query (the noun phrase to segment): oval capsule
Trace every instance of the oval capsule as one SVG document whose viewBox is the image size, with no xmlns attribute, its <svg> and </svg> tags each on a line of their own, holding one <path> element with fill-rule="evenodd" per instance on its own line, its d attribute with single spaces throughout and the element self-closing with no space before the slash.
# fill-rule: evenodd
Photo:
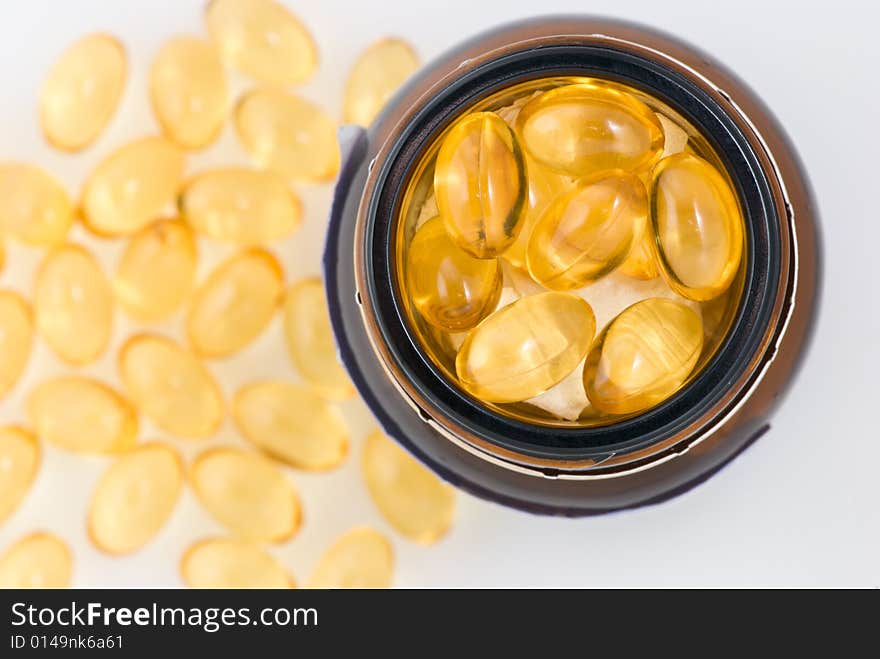
<svg viewBox="0 0 880 659">
<path fill-rule="evenodd" d="M 525 105 L 517 118 L 517 129 L 526 151 L 539 162 L 560 173 L 578 177 L 615 169 L 632 171 L 651 167 L 660 157 L 664 146 L 664 134 L 661 123 L 653 111 L 644 103 L 628 93 L 598 82 L 586 82 L 556 88 L 539 95 Z"/>
<path fill-rule="evenodd" d="M 74 216 L 73 209 L 68 193 L 54 178 L 40 168 L 22 163 L 8 162 L 0 164 L 0 232 L 27 244 L 46 246 L 56 245 L 64 242 L 73 223 Z"/>
<path fill-rule="evenodd" d="M 73 566 L 73 556 L 68 546 L 64 541 L 53 534 L 45 532 L 36 532 L 21 539 L 9 547 L 0 557 L 0 588 L 65 588 L 70 585 Z"/>
<path fill-rule="evenodd" d="M 348 454 L 349 432 L 341 412 L 306 387 L 280 381 L 267 381 L 247 385 L 238 391 L 233 402 L 233 417 L 240 431 L 246 439 L 273 457 L 297 468 L 314 471 L 322 471 L 336 468 Z"/>
<path fill-rule="evenodd" d="M 385 105 L 388 100 L 419 66 L 418 56 L 410 44 L 400 38 L 385 38 L 373 44 L 361 54 L 350 72 L 346 85 L 343 106 L 343 114 L 345 122 L 365 126 L 369 126 Z"/>
<path fill-rule="evenodd" d="M 177 436 L 194 439 L 207 437 L 214 434 L 224 418 L 224 405 L 221 392 L 214 378 L 194 356 L 169 339 L 157 335 L 141 334 L 130 338 L 120 350 L 118 364 L 121 379 L 129 395 L 141 411 L 149 417 L 159 428 Z"/>
<path fill-rule="evenodd" d="M 69 244 L 54 249 L 47 254 L 39 268 L 35 281 L 34 298 L 35 324 L 40 335 L 60 358 L 69 363 L 78 366 L 91 363 L 103 354 L 110 340 L 113 322 L 113 295 L 111 286 L 100 265 L 90 253 L 78 245 Z"/>
<path fill-rule="evenodd" d="M 703 329 L 700 316 L 684 303 L 664 298 L 648 298 L 627 308 L 609 323 L 597 339 L 586 361 L 583 376 L 584 387 L 593 406 L 600 411 L 611 414 L 629 414 L 647 409 L 663 401 L 677 391 L 691 373 L 700 355 L 703 344 Z"/>
<path fill-rule="evenodd" d="M 136 411 L 126 399 L 107 385 L 86 376 L 62 376 L 41 382 L 28 396 L 27 409 L 30 421 L 38 436 L 50 443 L 66 450 L 82 453 L 117 453 L 127 450 L 135 444 L 138 431 L 138 420 Z"/>
<path fill-rule="evenodd" d="M 116 236 L 133 234 L 155 219 L 175 198 L 184 168 L 184 155 L 173 142 L 163 137 L 147 137 L 127 144 L 118 149 L 101 161 L 86 181 L 82 199 L 83 219 L 89 229 L 100 236 Z"/>
<path fill-rule="evenodd" d="M 13 514 L 27 495 L 36 477 L 41 459 L 40 447 L 36 438 L 31 432 L 16 426 L 0 427 L 0 525 Z"/>
<path fill-rule="evenodd" d="M 532 231 L 527 248 L 527 263 L 529 272 L 535 281 L 552 290 L 568 290 L 580 288 L 610 272 L 623 262 L 634 244 L 644 233 L 648 211 L 648 199 L 644 183 L 634 175 L 619 171 L 582 179 L 569 191 L 554 201 L 537 221 Z"/>
<path fill-rule="evenodd" d="M 412 302 L 419 314 L 429 323 L 446 331 L 459 332 L 472 328 L 495 309 L 502 290 L 502 271 L 498 259 L 477 259 L 459 248 L 449 236 L 441 218 L 435 217 L 424 224 L 416 232 L 409 246 L 406 268 L 407 285 Z"/>
<path fill-rule="evenodd" d="M 205 12 L 205 20 L 209 34 L 226 62 L 240 71 L 264 82 L 279 86 L 288 86 L 302 81 L 310 76 L 317 67 L 318 55 L 316 46 L 309 32 L 301 22 L 280 3 L 273 0 L 209 0 Z"/>
<path fill-rule="evenodd" d="M 229 259 L 218 267 L 195 292 L 187 317 L 187 328 L 191 346 L 201 355 L 214 358 L 228 356 L 237 352 L 253 341 L 267 326 L 280 303 L 283 292 L 283 272 L 280 264 L 273 255 L 263 249 L 250 249 Z"/>
<path fill-rule="evenodd" d="M 547 292 L 522 298 L 496 312 L 468 334 L 456 357 L 456 372 L 461 385 L 476 398 L 489 402 L 518 402 L 537 396 L 562 380 L 577 367 L 588 351 L 596 329 L 595 315 L 589 304 L 579 297 L 567 293 Z"/>
<path fill-rule="evenodd" d="M 741 260 L 743 247 L 743 220 L 735 194 L 725 178 L 707 161 L 687 153 L 681 153 L 663 159 L 653 170 L 651 184 L 651 218 L 659 259 L 660 270 L 670 287 L 684 297 L 698 301 L 705 301 L 718 296 L 728 288 L 736 275 Z"/>
<path fill-rule="evenodd" d="M 43 84 L 39 103 L 40 123 L 47 141 L 56 148 L 72 152 L 82 150 L 99 137 L 116 112 L 125 85 L 127 73 L 127 56 L 122 43 L 114 37 L 106 34 L 92 34 L 81 39 L 66 49 L 54 63 Z"/>
<path fill-rule="evenodd" d="M 268 243 L 287 237 L 300 227 L 302 220 L 302 206 L 298 198 L 281 177 L 271 172 L 256 171 L 240 167 L 230 167 L 203 172 L 191 180 L 183 189 L 180 200 L 181 212 L 191 227 L 199 233 L 217 240 L 249 245 Z"/>
<path fill-rule="evenodd" d="M 383 517 L 398 531 L 409 539 L 420 544 L 431 544 L 443 536 L 452 524 L 455 508 L 455 491 L 419 463 L 394 442 L 379 431 L 375 431 L 368 436 L 364 445 L 361 467 L 366 486 L 373 500 Z"/>
<path fill-rule="evenodd" d="M 258 454 L 233 448 L 216 448 L 202 453 L 193 464 L 191 470 L 191 483 L 201 503 L 210 514 L 240 539 L 258 542 L 280 543 L 290 539 L 297 531 L 301 522 L 301 514 L 299 497 L 292 484 L 272 462 Z"/>
<path fill-rule="evenodd" d="M 28 363 L 31 352 L 33 340 L 33 318 L 31 308 L 23 297 L 12 291 L 0 290 L 0 353 L 3 357 L 0 361 L 0 400 L 17 384 Z"/>
<path fill-rule="evenodd" d="M 480 112 L 467 115 L 456 123 L 443 140 L 437 158 L 434 175 L 434 189 L 439 212 L 452 239 L 463 249 L 477 258 L 491 258 L 502 254 L 515 240 L 521 228 L 527 191 L 527 182 L 524 160 L 517 138 L 508 125 L 496 113 Z"/>
<path fill-rule="evenodd" d="M 384 535 L 369 527 L 359 527 L 346 532 L 331 545 L 319 560 L 308 582 L 308 588 L 339 589 L 353 588 L 362 589 L 374 589 L 389 588 L 392 584 L 394 561 L 392 545 Z"/>
<path fill-rule="evenodd" d="M 154 112 L 165 134 L 182 147 L 192 149 L 202 148 L 214 141 L 221 131 L 227 113 L 228 93 L 225 72 L 213 45 L 201 39 L 189 37 L 175 37 L 162 46 L 152 64 L 149 81 L 150 98 Z"/>
<path fill-rule="evenodd" d="M 274 588 L 283 589 L 296 587 L 295 580 L 279 562 L 256 544 L 232 539 L 207 539 L 195 543 L 183 555 L 180 566 L 181 577 L 186 585 L 192 588 Z"/>
</svg>

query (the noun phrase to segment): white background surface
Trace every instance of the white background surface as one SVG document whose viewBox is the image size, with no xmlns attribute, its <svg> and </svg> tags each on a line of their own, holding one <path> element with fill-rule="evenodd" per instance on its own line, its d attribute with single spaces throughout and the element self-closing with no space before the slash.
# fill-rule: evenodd
<svg viewBox="0 0 880 659">
<path fill-rule="evenodd" d="M 736 461 L 695 491 L 656 507 L 577 521 L 531 517 L 460 495 L 457 524 L 435 547 L 417 547 L 403 540 L 377 516 L 360 482 L 354 458 L 332 475 L 291 474 L 303 494 L 306 522 L 298 537 L 273 551 L 302 582 L 325 546 L 347 527 L 366 521 L 391 534 L 398 556 L 397 586 L 880 586 L 880 434 L 876 422 L 880 377 L 880 215 L 876 198 L 880 127 L 880 50 L 876 33 L 878 14 L 870 2 L 809 3 L 744 0 L 734 3 L 614 0 L 393 1 L 287 0 L 316 36 L 323 60 L 318 74 L 299 90 L 338 116 L 344 78 L 358 51 L 376 39 L 392 33 L 413 41 L 425 61 L 472 33 L 507 20 L 540 12 L 583 11 L 632 19 L 666 29 L 702 47 L 730 66 L 766 100 L 792 136 L 811 175 L 823 221 L 826 259 L 824 301 L 815 342 L 794 389 L 765 436 Z M 174 33 L 202 33 L 201 0 L 0 0 L 0 159 L 32 159 L 54 172 L 74 191 L 102 154 L 129 138 L 157 130 L 146 100 L 146 70 L 160 43 Z M 75 585 L 87 586 L 179 585 L 176 565 L 182 550 L 196 537 L 221 533 L 188 492 L 163 534 L 136 556 L 107 559 L 90 546 L 84 532 L 85 510 L 92 484 L 107 461 L 48 450 L 38 483 L 16 515 L 0 527 L 0 548 L 37 527 L 52 530 L 69 541 L 76 555 Z M 95 29 L 113 32 L 127 44 L 132 74 L 120 113 L 95 147 L 75 158 L 54 153 L 43 144 L 36 123 L 35 100 L 42 76 L 63 45 Z M 288 278 L 317 273 L 329 188 L 303 190 L 308 212 L 304 227 L 294 238 L 273 247 L 288 265 Z M 231 392 L 238 383 L 265 376 L 296 377 L 281 355 L 280 328 L 275 325 L 240 357 L 212 366 Z M 64 370 L 41 344 L 35 354 L 25 383 L 0 404 L 0 423 L 22 419 L 24 394 L 37 378 Z M 0 286 L 28 291 L 37 253 L 12 246 Z M 244 158 L 229 127 L 216 147 L 190 159 L 190 170 Z M 86 372 L 114 380 L 114 349 L 132 328 L 119 314 L 113 347 L 106 358 Z M 354 429 L 353 456 L 372 421 L 358 402 L 345 408 Z M 230 423 L 211 444 L 239 442 Z M 227 252 L 215 247 L 204 258 L 203 272 Z M 102 243 L 101 257 L 111 265 L 119 247 Z M 207 444 L 176 443 L 189 458 Z M 145 438 L 161 436 L 144 423 Z M 178 321 L 166 330 L 180 337 Z"/>
</svg>

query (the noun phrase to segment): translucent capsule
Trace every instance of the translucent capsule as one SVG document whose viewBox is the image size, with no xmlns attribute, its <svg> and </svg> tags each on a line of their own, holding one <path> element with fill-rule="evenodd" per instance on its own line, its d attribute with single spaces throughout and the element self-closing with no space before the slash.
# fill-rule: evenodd
<svg viewBox="0 0 880 659">
<path fill-rule="evenodd" d="M 236 395 L 233 404 L 233 417 L 242 434 L 252 443 L 277 459 L 297 468 L 320 471 L 332 469 L 340 464 L 348 453 L 349 433 L 344 418 L 337 408 L 327 403 L 309 388 L 280 381 L 267 381 L 244 386 Z"/>
<path fill-rule="evenodd" d="M 283 290 L 283 272 L 280 264 L 274 256 L 265 250 L 253 248 L 234 256 L 220 265 L 195 292 L 187 317 L 187 329 L 191 344 L 198 354 L 208 357 L 224 357 L 236 353 L 255 339 L 267 326 L 281 301 Z"/>
<path fill-rule="evenodd" d="M 73 208 L 67 192 L 56 180 L 40 168 L 24 163 L 0 163 L 0 234 L 5 234 L 22 242 L 35 245 L 56 245 L 64 242 L 73 222 Z"/>
<path fill-rule="evenodd" d="M 0 400 L 15 386 L 26 367 L 29 360 L 33 341 L 33 321 L 31 309 L 27 302 L 19 294 L 6 290 L 0 290 L 0 356 Z"/>
<path fill-rule="evenodd" d="M 517 128 L 526 151 L 538 161 L 560 173 L 578 177 L 615 169 L 634 170 L 650 167 L 659 159 L 664 147 L 664 134 L 659 119 L 646 104 L 629 94 L 598 82 L 590 82 L 563 86 L 546 92 L 536 97 L 524 106 L 517 119 Z"/>
<path fill-rule="evenodd" d="M 127 56 L 123 46 L 119 40 L 107 34 L 92 34 L 81 39 L 66 49 L 53 65 L 42 87 L 40 98 L 40 123 L 46 139 L 52 146 L 65 151 L 78 151 L 88 146 L 100 135 L 115 113 L 125 85 L 127 70 Z"/>
<path fill-rule="evenodd" d="M 180 221 L 160 220 L 146 227 L 132 237 L 119 261 L 113 283 L 117 300 L 131 317 L 142 322 L 157 322 L 165 319 L 179 309 L 192 289 L 196 274 L 197 260 L 197 249 L 195 240 L 189 227 Z"/>
<path fill-rule="evenodd" d="M 44 532 L 36 532 L 21 539 L 9 547 L 0 558 L 0 588 L 67 588 L 71 581 L 73 562 L 72 554 L 67 544 L 55 535 Z"/>
<path fill-rule="evenodd" d="M 725 178 L 708 162 L 688 153 L 681 153 L 663 159 L 653 170 L 651 186 L 651 220 L 655 234 L 661 272 L 671 288 L 683 296 L 698 301 L 709 300 L 723 293 L 731 284 L 736 274 L 741 260 L 743 247 L 743 220 L 735 194 Z"/>
<path fill-rule="evenodd" d="M 35 436 L 25 429 L 14 426 L 0 427 L 0 525 L 13 514 L 23 500 L 30 489 L 37 474 L 41 456 L 40 448 Z"/>
<path fill-rule="evenodd" d="M 644 184 L 637 176 L 619 171 L 583 178 L 571 190 L 555 200 L 537 221 L 532 231 L 527 248 L 527 261 L 529 272 L 534 280 L 548 288 L 556 290 L 568 290 L 580 288 L 610 272 L 624 261 L 635 241 L 643 235 L 647 221 L 648 201 Z"/>
<path fill-rule="evenodd" d="M 653 244 L 654 236 L 652 231 L 644 231 L 641 236 L 634 244 L 628 255 L 619 268 L 621 272 L 630 277 L 645 280 L 653 279 L 659 275 L 655 250 Z"/>
<path fill-rule="evenodd" d="M 217 448 L 202 453 L 192 465 L 191 480 L 194 490 L 207 511 L 239 538 L 250 541 L 279 543 L 287 540 L 295 534 L 301 524 L 301 513 L 299 497 L 292 484 L 272 462 L 258 454 L 231 448 Z"/>
<path fill-rule="evenodd" d="M 107 385 L 85 376 L 62 376 L 42 382 L 30 394 L 27 401 L 27 409 L 31 424 L 40 438 L 63 449 L 81 453 L 116 453 L 126 451 L 135 444 L 138 431 L 138 420 L 136 412 L 128 401 Z"/>
<path fill-rule="evenodd" d="M 208 31 L 225 61 L 240 71 L 269 84 L 286 86 L 300 82 L 309 77 L 317 67 L 318 53 L 313 39 L 304 25 L 280 3 L 273 0 L 210 0 L 206 8 L 205 19 Z"/>
<path fill-rule="evenodd" d="M 164 137 L 149 137 L 132 142 L 118 149 L 105 158 L 92 173 L 85 184 L 82 201 L 85 222 L 89 229 L 101 236 L 116 236 L 133 234 L 155 219 L 175 198 L 184 168 L 184 156 L 176 145 Z"/>
<path fill-rule="evenodd" d="M 334 400 L 346 400 L 355 394 L 354 388 L 338 358 L 322 281 L 317 278 L 307 278 L 291 286 L 286 295 L 283 310 L 284 330 L 288 353 L 297 371 L 324 396 Z"/>
<path fill-rule="evenodd" d="M 434 176 L 434 188 L 439 212 L 451 237 L 463 249 L 477 258 L 490 258 L 500 255 L 513 243 L 521 229 L 527 191 L 526 171 L 522 153 L 515 134 L 498 115 L 488 112 L 470 113 L 457 122 L 444 139 L 437 157 Z"/>
<path fill-rule="evenodd" d="M 463 331 L 474 327 L 495 308 L 500 296 L 502 285 L 502 272 L 498 259 L 478 259 L 463 251 L 451 240 L 441 217 L 434 217 L 416 231 L 408 250 L 406 270 L 407 285 L 412 303 L 424 319 L 440 329 L 455 332 Z"/>
<path fill-rule="evenodd" d="M 700 316 L 683 303 L 663 298 L 649 298 L 627 308 L 608 324 L 596 341 L 586 361 L 583 376 L 584 386 L 590 401 L 596 409 L 609 414 L 629 414 L 650 408 L 672 395 L 689 376 L 699 357 L 703 346 L 703 329 Z"/>
<path fill-rule="evenodd" d="M 280 563 L 256 544 L 232 539 L 208 539 L 197 542 L 187 550 L 181 560 L 180 568 L 181 576 L 186 585 L 193 588 L 264 588 L 279 589 L 292 588 L 296 586 L 294 579 Z"/>
<path fill-rule="evenodd" d="M 453 521 L 455 505 L 455 495 L 453 489 L 441 481 L 391 440 L 378 431 L 374 431 L 367 438 L 363 449 L 362 470 L 368 491 L 380 512 L 395 529 L 412 541 L 422 544 L 431 544 L 440 538 L 448 529 Z"/>
<path fill-rule="evenodd" d="M 595 316 L 589 304 L 579 297 L 566 293 L 548 292 L 522 298 L 496 312 L 468 334 L 456 357 L 456 371 L 460 382 L 467 391 L 481 400 L 491 402 L 515 402 L 533 398 L 564 379 L 582 360 L 590 347 L 596 328 Z"/>
<path fill-rule="evenodd" d="M 224 415 L 224 405 L 221 392 L 213 377 L 192 354 L 168 339 L 157 335 L 142 334 L 133 337 L 120 349 L 118 364 L 120 375 L 126 389 L 134 402 L 158 427 L 172 434 L 187 438 L 203 438 L 214 434 L 219 427 Z"/>
<path fill-rule="evenodd" d="M 191 227 L 199 233 L 218 240 L 248 245 L 272 242 L 287 237 L 300 226 L 302 219 L 302 206 L 298 198 L 281 177 L 271 172 L 255 171 L 239 167 L 230 167 L 205 172 L 195 177 L 183 190 L 180 201 L 182 214 Z"/>
<path fill-rule="evenodd" d="M 176 452 L 169 447 L 158 443 L 150 443 L 137 448 L 119 458 L 106 469 L 100 478 L 93 493 L 88 513 L 88 529 L 91 540 L 100 550 L 112 554 L 126 554 L 136 551 L 152 539 L 162 528 L 172 513 L 181 493 L 183 484 L 183 464 Z"/>
<path fill-rule="evenodd" d="M 235 123 L 240 140 L 259 167 L 272 170 L 289 179 L 306 182 L 321 182 L 333 180 L 338 170 L 341 159 L 336 135 L 337 125 L 323 110 L 306 100 L 278 89 L 264 88 L 249 92 L 240 100 L 235 110 Z"/>
<path fill-rule="evenodd" d="M 34 309 L 36 326 L 41 336 L 61 359 L 73 365 L 84 365 L 92 362 L 102 355 L 108 345 L 112 331 L 114 299 L 111 286 L 100 265 L 90 253 L 80 246 L 69 244 L 50 251 L 43 261 L 36 276 L 34 298 Z"/>
<path fill-rule="evenodd" d="M 149 82 L 151 103 L 155 114 L 166 135 L 184 148 L 201 148 L 212 142 L 219 134 L 226 117 L 228 98 L 226 76 L 214 46 L 203 40 L 190 37 L 176 37 L 165 43 L 158 53 L 152 65 Z"/>
<path fill-rule="evenodd" d="M 320 559 L 308 582 L 310 588 L 342 589 L 346 588 L 369 589 L 389 588 L 392 584 L 394 561 L 394 554 L 390 543 L 384 535 L 369 527 L 359 527 L 349 531 L 336 540 Z"/>
<path fill-rule="evenodd" d="M 344 122 L 368 126 L 380 112 L 388 100 L 410 75 L 418 69 L 419 63 L 418 57 L 410 44 L 398 38 L 385 38 L 373 44 L 362 53 L 351 71 L 346 86 L 343 107 Z"/>
</svg>

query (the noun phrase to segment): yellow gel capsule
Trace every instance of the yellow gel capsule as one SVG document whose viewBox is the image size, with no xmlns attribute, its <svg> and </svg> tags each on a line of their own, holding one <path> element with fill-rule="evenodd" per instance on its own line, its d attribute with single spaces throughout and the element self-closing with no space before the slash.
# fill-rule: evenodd
<svg viewBox="0 0 880 659">
<path fill-rule="evenodd" d="M 663 298 L 649 298 L 627 308 L 609 323 L 597 339 L 586 361 L 583 376 L 584 386 L 590 401 L 596 409 L 609 414 L 627 414 L 645 410 L 661 402 L 673 394 L 689 376 L 699 357 L 703 346 L 703 329 L 700 316 L 683 303 Z"/>
<path fill-rule="evenodd" d="M 419 463 L 394 442 L 377 430 L 366 438 L 362 459 L 362 471 L 367 488 L 375 504 L 386 520 L 398 531 L 411 540 L 420 544 L 431 544 L 447 532 L 453 521 L 455 506 L 455 491 Z"/>
<path fill-rule="evenodd" d="M 623 262 L 636 240 L 643 235 L 647 221 L 648 205 L 647 192 L 641 180 L 634 175 L 619 171 L 581 179 L 574 187 L 551 204 L 537 221 L 532 231 L 527 250 L 528 271 L 535 281 L 550 289 L 565 290 L 580 288 L 610 272 Z"/>
<path fill-rule="evenodd" d="M 539 95 L 525 105 L 517 118 L 517 128 L 526 151 L 538 161 L 558 172 L 578 177 L 615 169 L 632 171 L 650 167 L 659 159 L 664 147 L 664 134 L 661 123 L 655 114 L 646 104 L 627 93 L 600 83 L 580 83 L 557 88 Z"/>
<path fill-rule="evenodd" d="M 210 0 L 206 8 L 205 19 L 209 34 L 227 63 L 242 72 L 269 84 L 286 86 L 300 82 L 309 77 L 316 68 L 318 60 L 317 48 L 310 34 L 300 21 L 280 3 L 273 0 Z"/>
<path fill-rule="evenodd" d="M 165 134 L 182 147 L 193 149 L 201 148 L 214 141 L 220 132 L 226 117 L 228 98 L 226 76 L 217 53 L 212 44 L 200 39 L 189 37 L 176 37 L 165 43 L 156 56 L 150 72 L 150 96 L 154 112 Z"/>
<path fill-rule="evenodd" d="M 208 357 L 224 357 L 238 352 L 251 342 L 266 328 L 277 308 L 283 293 L 283 272 L 280 264 L 274 256 L 265 250 L 254 248 L 234 256 L 220 265 L 195 292 L 187 317 L 187 328 L 191 344 L 198 354 Z"/>
<path fill-rule="evenodd" d="M 456 123 L 443 140 L 437 158 L 434 176 L 434 189 L 439 212 L 451 237 L 463 249 L 477 258 L 490 258 L 500 255 L 514 242 L 521 228 L 527 191 L 526 171 L 522 153 L 515 134 L 500 116 L 490 112 L 468 114 Z"/>
<path fill-rule="evenodd" d="M 233 404 L 233 417 L 241 433 L 253 444 L 275 458 L 297 468 L 315 471 L 321 471 L 336 468 L 348 453 L 349 433 L 344 418 L 338 409 L 330 405 L 308 388 L 280 381 L 267 381 L 244 386 L 236 395 Z"/>
<path fill-rule="evenodd" d="M 136 320 L 149 323 L 163 320 L 178 310 L 191 291 L 195 279 L 197 263 L 197 249 L 195 240 L 189 227 L 180 221 L 160 220 L 146 227 L 132 237 L 120 259 L 113 284 L 117 300 L 129 315 Z"/>
<path fill-rule="evenodd" d="M 67 588 L 71 581 L 73 562 L 72 554 L 66 543 L 55 535 L 44 532 L 37 532 L 23 538 L 10 546 L 0 558 L 0 588 Z"/>
<path fill-rule="evenodd" d="M 41 383 L 30 394 L 27 401 L 27 409 L 31 424 L 40 438 L 63 449 L 81 453 L 115 453 L 127 450 L 135 444 L 138 431 L 138 420 L 136 412 L 130 403 L 114 390 L 99 381 L 83 376 L 61 376 Z"/>
<path fill-rule="evenodd" d="M 207 437 L 214 434 L 221 424 L 224 414 L 224 405 L 221 392 L 213 377 L 192 354 L 168 339 L 157 335 L 141 334 L 131 338 L 120 350 L 118 365 L 121 378 L 129 395 L 141 411 L 147 415 L 158 427 L 174 435 L 195 439 Z"/>
<path fill-rule="evenodd" d="M 180 197 L 181 212 L 188 223 L 197 232 L 217 240 L 249 245 L 272 242 L 289 236 L 300 226 L 302 219 L 302 207 L 298 198 L 281 177 L 271 172 L 255 171 L 240 167 L 230 167 L 208 171 L 198 175 L 186 185 Z"/>
<path fill-rule="evenodd" d="M 26 367 L 30 357 L 33 340 L 33 319 L 30 307 L 26 301 L 19 295 L 11 291 L 0 290 L 0 356 L 0 400 L 15 386 Z"/>
<path fill-rule="evenodd" d="M 27 244 L 38 245 L 56 245 L 64 242 L 73 223 L 73 208 L 67 192 L 56 180 L 40 168 L 25 164 L 8 162 L 0 164 L 0 234 L 5 234 Z"/>
<path fill-rule="evenodd" d="M 81 39 L 66 49 L 53 65 L 42 87 L 40 98 L 40 121 L 43 132 L 48 142 L 58 149 L 73 152 L 81 150 L 97 139 L 112 118 L 118 106 L 125 84 L 127 72 L 127 56 L 123 46 L 119 40 L 107 34 L 92 34 Z"/>
<path fill-rule="evenodd" d="M 477 259 L 460 249 L 449 237 L 441 217 L 434 217 L 416 231 L 408 250 L 406 270 L 407 287 L 414 306 L 425 320 L 443 330 L 457 332 L 472 328 L 493 311 L 500 297 L 502 285 L 502 271 L 498 259 Z"/>
<path fill-rule="evenodd" d="M 186 551 L 181 560 L 180 571 L 184 583 L 191 588 L 234 588 L 288 589 L 296 587 L 295 580 L 277 560 L 254 543 L 228 539 L 208 539 L 197 542 Z"/>
<path fill-rule="evenodd" d="M 197 458 L 191 468 L 191 481 L 196 494 L 207 511 L 239 538 L 250 541 L 279 543 L 290 539 L 298 530 L 301 520 L 299 496 L 291 483 L 271 461 L 255 453 L 229 448 L 219 448 L 206 451 Z"/>
<path fill-rule="evenodd" d="M 120 457 L 103 472 L 93 493 L 88 513 L 88 529 L 90 538 L 97 548 L 107 553 L 119 555 L 134 552 L 151 540 L 162 528 L 172 513 L 181 493 L 183 485 L 183 468 L 181 460 L 175 451 L 161 443 L 151 443 L 139 447 Z"/>
<path fill-rule="evenodd" d="M 354 588 L 359 589 L 374 589 L 389 588 L 392 584 L 394 561 L 394 554 L 390 543 L 384 535 L 369 527 L 359 527 L 351 530 L 339 537 L 323 555 L 314 570 L 308 583 L 309 588 L 338 589 Z"/>
<path fill-rule="evenodd" d="M 696 301 L 705 301 L 718 296 L 730 286 L 737 272 L 741 260 L 743 247 L 743 221 L 735 194 L 723 176 L 708 162 L 687 153 L 680 153 L 663 159 L 653 170 L 651 185 L 651 221 L 656 237 L 660 270 L 670 287 L 683 296 Z"/>
<path fill-rule="evenodd" d="M 40 447 L 35 436 L 28 431 L 15 426 L 0 427 L 0 525 L 13 514 L 25 497 L 34 481 L 39 467 L 41 455 Z"/>
<path fill-rule="evenodd" d="M 350 379 L 339 361 L 322 281 L 317 278 L 307 278 L 291 286 L 286 295 L 283 310 L 284 330 L 288 353 L 297 371 L 322 395 L 333 400 L 344 400 L 352 397 L 355 391 Z"/>
<path fill-rule="evenodd" d="M 388 100 L 419 66 L 419 59 L 411 45 L 401 39 L 395 38 L 385 38 L 373 44 L 360 55 L 349 76 L 346 86 L 343 104 L 344 122 L 369 126 L 385 105 Z"/>
<path fill-rule="evenodd" d="M 522 298 L 493 314 L 468 334 L 456 357 L 456 372 L 463 387 L 478 399 L 490 402 L 518 402 L 537 396 L 562 380 L 575 369 L 588 351 L 596 329 L 595 315 L 589 304 L 579 297 L 567 293 L 547 292 Z"/>
<path fill-rule="evenodd" d="M 116 236 L 133 234 L 155 219 L 175 198 L 184 168 L 184 155 L 176 145 L 164 137 L 148 137 L 129 143 L 109 155 L 96 168 L 85 183 L 82 202 L 85 223 L 89 229 L 101 236 Z"/>
<path fill-rule="evenodd" d="M 40 335 L 60 358 L 73 365 L 84 365 L 92 362 L 102 355 L 108 345 L 112 331 L 114 299 L 111 286 L 100 265 L 92 255 L 80 246 L 69 244 L 53 249 L 43 260 L 36 277 L 34 297 L 34 307 L 36 326 Z"/>
<path fill-rule="evenodd" d="M 659 275 L 655 250 L 653 244 L 654 236 L 652 231 L 644 231 L 641 237 L 634 244 L 629 254 L 619 268 L 620 272 L 630 277 L 645 280 L 653 279 Z"/>
</svg>

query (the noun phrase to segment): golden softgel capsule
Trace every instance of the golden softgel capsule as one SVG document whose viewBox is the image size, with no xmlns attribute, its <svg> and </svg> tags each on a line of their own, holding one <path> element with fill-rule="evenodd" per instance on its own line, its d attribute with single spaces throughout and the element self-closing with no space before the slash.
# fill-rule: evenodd
<svg viewBox="0 0 880 659">
<path fill-rule="evenodd" d="M 254 543 L 231 539 L 207 539 L 195 543 L 186 551 L 181 560 L 180 569 L 181 577 L 186 585 L 193 588 L 266 588 L 279 589 L 294 588 L 296 584 L 293 578 L 277 560 Z"/>
<path fill-rule="evenodd" d="M 387 538 L 377 531 L 368 527 L 359 527 L 346 532 L 333 543 L 319 560 L 308 582 L 309 588 L 357 588 L 366 589 L 389 588 L 393 579 L 394 556 L 392 547 Z"/>
<path fill-rule="evenodd" d="M 0 427 L 0 525 L 13 514 L 26 496 L 36 476 L 40 464 L 41 452 L 37 439 L 31 432 L 16 426 Z"/>
<path fill-rule="evenodd" d="M 379 113 L 391 96 L 401 85 L 419 67 L 419 59 L 411 45 L 401 39 L 395 38 L 385 38 L 373 44 L 361 54 L 352 69 L 346 85 L 343 106 L 343 114 L 345 122 L 368 126 Z"/>
<path fill-rule="evenodd" d="M 25 243 L 39 246 L 56 245 L 64 242 L 73 223 L 73 208 L 66 190 L 50 175 L 38 167 L 21 163 L 8 162 L 0 164 L 0 232 Z"/>
<path fill-rule="evenodd" d="M 37 532 L 23 538 L 12 545 L 0 556 L 0 588 L 65 588 L 70 585 L 73 568 L 73 556 L 68 546 L 63 540 L 52 534 L 43 532 Z"/>
<path fill-rule="evenodd" d="M 32 347 L 34 323 L 31 308 L 24 298 L 12 291 L 0 290 L 0 353 L 3 357 L 0 361 L 0 400 L 15 386 L 26 367 L 30 357 Z"/>
</svg>

